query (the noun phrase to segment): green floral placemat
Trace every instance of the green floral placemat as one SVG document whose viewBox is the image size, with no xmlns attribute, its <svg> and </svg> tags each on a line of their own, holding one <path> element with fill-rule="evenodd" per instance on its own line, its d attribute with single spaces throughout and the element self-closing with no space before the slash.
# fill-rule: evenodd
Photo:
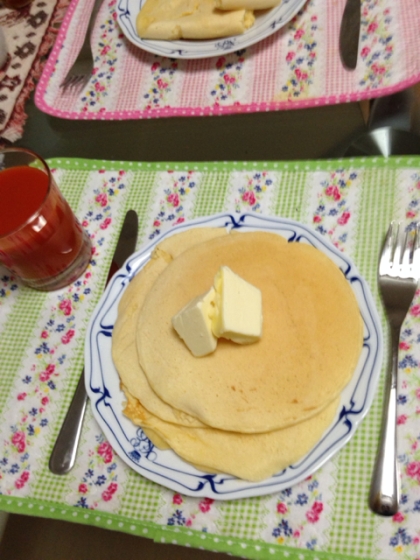
<svg viewBox="0 0 420 560">
<path fill-rule="evenodd" d="M 404 325 L 400 347 L 398 405 L 399 463 L 401 471 L 401 509 L 393 518 L 373 516 L 366 503 L 380 425 L 383 378 L 370 411 L 351 441 L 338 454 L 311 477 L 288 489 L 264 497 L 225 501 L 187 497 L 150 482 L 127 467 L 114 452 L 88 410 L 76 465 L 69 475 L 58 477 L 48 471 L 49 456 L 82 370 L 84 338 L 87 322 L 102 292 L 121 223 L 126 210 L 133 207 L 138 213 L 140 224 L 139 247 L 178 223 L 223 211 L 238 213 L 246 211 L 291 218 L 311 226 L 351 257 L 370 286 L 382 318 L 386 338 L 387 330 L 376 284 L 377 261 L 382 240 L 391 219 L 400 219 L 409 226 L 420 218 L 420 158 L 381 158 L 309 162 L 147 163 L 55 159 L 50 161 L 55 179 L 93 239 L 95 251 L 89 268 L 79 280 L 65 289 L 45 294 L 34 292 L 24 287 L 3 268 L 0 273 L 0 433 L 0 510 L 84 523 L 152 538 L 157 541 L 204 548 L 250 558 L 323 559 L 327 558 L 420 559 L 420 352 L 416 343 L 420 336 L 420 300 L 418 294 Z"/>
</svg>

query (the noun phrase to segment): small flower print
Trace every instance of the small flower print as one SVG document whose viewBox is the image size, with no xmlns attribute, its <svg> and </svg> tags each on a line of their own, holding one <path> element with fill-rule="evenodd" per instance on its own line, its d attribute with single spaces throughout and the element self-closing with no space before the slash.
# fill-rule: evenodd
<svg viewBox="0 0 420 560">
<path fill-rule="evenodd" d="M 13 435 L 11 439 L 12 443 L 16 448 L 19 453 L 23 453 L 25 451 L 26 447 L 26 437 L 24 432 L 22 431 L 16 431 Z"/>
<path fill-rule="evenodd" d="M 15 485 L 16 489 L 20 489 L 24 487 L 30 476 L 28 471 L 24 471 L 19 478 L 15 481 Z"/>
<path fill-rule="evenodd" d="M 169 102 L 169 95 L 172 91 L 178 68 L 178 64 L 177 60 L 169 59 L 159 59 L 159 61 L 154 62 L 151 67 L 152 84 L 148 90 L 144 95 L 144 104 L 143 109 L 150 110 L 167 106 Z"/>
<path fill-rule="evenodd" d="M 74 329 L 69 329 L 66 333 L 66 334 L 61 337 L 61 342 L 64 344 L 68 344 L 71 340 L 73 337 L 75 333 Z"/>
<path fill-rule="evenodd" d="M 178 505 L 182 504 L 183 500 L 182 496 L 179 494 L 174 494 L 173 499 L 173 503 Z"/>
<path fill-rule="evenodd" d="M 406 467 L 406 472 L 409 477 L 415 479 L 420 483 L 420 461 L 413 461 L 409 463 L 408 463 Z"/>
<path fill-rule="evenodd" d="M 238 188 L 238 195 L 235 199 L 235 210 L 239 213 L 243 211 L 250 210 L 257 212 L 261 212 L 261 203 L 263 198 L 273 184 L 273 176 L 268 172 L 265 171 L 261 172 L 257 172 L 251 175 L 245 173 L 243 180 L 243 185 Z"/>
<path fill-rule="evenodd" d="M 214 500 L 209 498 L 188 501 L 183 498 L 181 494 L 177 493 L 172 495 L 170 515 L 167 518 L 167 525 L 172 526 L 180 526 L 191 527 L 203 531 L 207 531 L 211 523 L 211 517 Z"/>
<path fill-rule="evenodd" d="M 291 100 L 308 97 L 309 93 L 309 88 L 313 84 L 315 67 L 318 56 L 317 48 L 318 46 L 317 38 L 318 32 L 318 17 L 314 12 L 314 2 L 311 0 L 306 4 L 305 10 L 300 11 L 292 20 L 288 25 L 289 31 L 289 38 L 285 58 L 288 69 L 287 78 L 283 83 L 280 94 L 277 97 L 281 100 Z"/>
<path fill-rule="evenodd" d="M 306 516 L 307 520 L 311 523 L 315 523 L 319 521 L 320 515 L 323 510 L 323 504 L 320 502 L 315 501 L 310 510 L 306 512 Z"/>
<path fill-rule="evenodd" d="M 205 499 L 199 502 L 199 508 L 201 512 L 206 512 L 210 511 L 211 507 L 211 506 L 214 502 L 214 500 L 209 498 L 205 498 Z"/>
<path fill-rule="evenodd" d="M 119 486 L 118 482 L 117 465 L 115 461 L 112 448 L 102 434 L 96 437 L 98 445 L 95 450 L 90 450 L 88 467 L 78 485 L 78 500 L 74 505 L 84 508 L 96 509 L 101 501 L 105 503 L 112 502 L 118 492 Z"/>
<path fill-rule="evenodd" d="M 236 95 L 240 88 L 245 60 L 244 54 L 246 50 L 239 50 L 237 52 L 217 58 L 215 65 L 218 72 L 218 78 L 217 82 L 213 87 L 211 91 L 212 100 L 215 107 L 228 103 L 238 103 Z"/>
<path fill-rule="evenodd" d="M 402 414 L 398 416 L 397 420 L 397 424 L 399 425 L 404 424 L 406 423 L 408 418 L 407 415 L 403 414 Z"/>
<path fill-rule="evenodd" d="M 99 455 L 103 458 L 104 462 L 104 463 L 108 463 L 112 462 L 113 458 L 113 453 L 111 445 L 106 441 L 103 441 L 98 447 L 98 455 Z"/>
<path fill-rule="evenodd" d="M 160 201 L 158 213 L 153 220 L 153 231 L 148 238 L 152 239 L 161 233 L 163 227 L 169 225 L 176 225 L 185 222 L 184 205 L 189 196 L 196 191 L 196 181 L 194 171 L 189 171 L 181 173 L 175 173 L 171 170 L 168 170 L 166 176 L 169 183 L 168 187 L 164 189 L 164 196 Z"/>
<path fill-rule="evenodd" d="M 388 83 L 391 75 L 392 62 L 394 55 L 394 38 L 391 31 L 391 27 L 393 19 L 389 8 L 384 9 L 383 4 L 380 0 L 369 0 L 363 3 L 362 12 L 361 33 L 360 40 L 361 48 L 360 52 L 361 60 L 365 66 L 365 74 L 358 84 L 370 90 L 376 89 L 383 86 Z"/>
<path fill-rule="evenodd" d="M 17 293 L 18 286 L 19 286 L 17 282 L 15 277 L 10 273 L 1 276 L 0 281 L 0 309 L 4 305 L 10 296 Z M 0 256 L 5 264 L 7 261 L 7 257 L 4 252 L 0 251 Z"/>
<path fill-rule="evenodd" d="M 277 513 L 281 513 L 282 514 L 286 513 L 288 509 L 287 506 L 284 502 L 279 502 L 277 505 Z"/>
<path fill-rule="evenodd" d="M 316 230 L 321 233 L 329 235 L 332 241 L 337 248 L 343 249 L 347 238 L 347 234 L 346 227 L 351 224 L 352 214 L 348 200 L 348 194 L 351 188 L 358 176 L 356 172 L 352 171 L 346 171 L 341 168 L 329 173 L 328 178 L 321 181 L 320 186 L 321 189 L 318 195 L 318 203 L 312 219 Z"/>
<path fill-rule="evenodd" d="M 70 299 L 63 299 L 60 303 L 59 305 L 59 309 L 62 311 L 65 316 L 67 316 L 71 315 L 72 311 L 72 304 Z"/>
<path fill-rule="evenodd" d="M 275 526 L 271 529 L 271 535 L 277 543 L 304 548 L 315 548 L 318 539 L 310 538 L 308 541 L 308 535 L 312 535 L 310 527 L 319 522 L 324 508 L 322 497 L 318 490 L 319 484 L 316 476 L 311 476 L 298 485 L 282 491 L 275 505 L 275 516 L 277 519 Z"/>
<path fill-rule="evenodd" d="M 102 499 L 105 501 L 110 501 L 117 490 L 119 485 L 114 482 L 110 484 L 109 485 L 106 490 L 102 493 Z"/>
</svg>

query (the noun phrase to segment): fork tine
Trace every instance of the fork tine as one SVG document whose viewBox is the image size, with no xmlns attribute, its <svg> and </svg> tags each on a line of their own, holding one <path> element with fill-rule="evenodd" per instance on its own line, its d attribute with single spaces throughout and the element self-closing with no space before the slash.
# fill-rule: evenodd
<svg viewBox="0 0 420 560">
<path fill-rule="evenodd" d="M 413 243 L 415 234 L 409 229 L 405 231 L 404 239 L 404 243 L 402 247 L 401 268 L 404 271 L 410 271 L 411 275 L 413 251 Z"/>
<path fill-rule="evenodd" d="M 67 90 L 73 89 L 82 88 L 85 83 L 86 82 L 87 82 L 90 77 L 90 76 L 79 75 L 75 75 L 73 76 L 69 76 L 61 85 L 62 88 L 64 92 L 69 91 Z"/>
<path fill-rule="evenodd" d="M 71 87 L 72 87 L 75 77 L 75 76 L 68 75 L 65 79 L 60 85 L 64 92 L 65 91 Z"/>
<path fill-rule="evenodd" d="M 412 264 L 413 276 L 418 279 L 420 279 L 420 223 L 416 223 L 415 232 L 413 243 L 413 251 Z"/>
<path fill-rule="evenodd" d="M 392 258 L 395 233 L 395 222 L 391 222 L 387 232 L 383 246 L 382 252 L 380 257 L 379 268 L 379 275 L 386 275 L 390 273 L 391 267 Z"/>
<path fill-rule="evenodd" d="M 406 244 L 406 239 L 407 237 L 401 222 L 396 223 L 396 235 L 395 239 L 394 252 L 392 262 L 392 267 L 395 273 L 397 274 L 400 268 Z"/>
</svg>

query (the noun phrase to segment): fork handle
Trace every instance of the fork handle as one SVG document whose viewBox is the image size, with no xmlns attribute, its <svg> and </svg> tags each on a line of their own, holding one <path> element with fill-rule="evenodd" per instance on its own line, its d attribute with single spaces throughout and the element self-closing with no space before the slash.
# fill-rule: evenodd
<svg viewBox="0 0 420 560">
<path fill-rule="evenodd" d="M 396 419 L 397 399 L 398 354 L 400 333 L 400 327 L 391 327 L 391 358 L 386 379 L 382 421 L 380 441 L 372 477 L 369 499 L 369 505 L 373 512 L 380 515 L 389 516 L 393 515 L 398 511 L 399 501 L 399 481 L 397 459 Z"/>
<path fill-rule="evenodd" d="M 96 20 L 99 11 L 104 0 L 94 0 L 92 10 L 89 19 L 88 25 L 85 36 L 83 44 L 81 48 L 79 56 L 89 57 L 91 53 L 91 37 L 92 33 Z"/>
</svg>

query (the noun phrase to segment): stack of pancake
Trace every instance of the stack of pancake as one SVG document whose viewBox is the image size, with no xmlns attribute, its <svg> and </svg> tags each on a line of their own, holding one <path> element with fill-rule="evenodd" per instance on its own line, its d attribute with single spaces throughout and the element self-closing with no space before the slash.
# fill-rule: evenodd
<svg viewBox="0 0 420 560">
<path fill-rule="evenodd" d="M 206 472 L 223 472 L 252 482 L 267 478 L 299 460 L 317 443 L 334 419 L 342 391 L 352 377 L 362 349 L 363 325 L 355 296 L 341 271 L 325 254 L 305 243 L 288 243 L 279 234 L 264 232 L 229 232 L 215 228 L 194 228 L 170 237 L 156 247 L 149 262 L 132 280 L 121 299 L 113 334 L 112 355 L 127 399 L 124 412 L 161 449 L 171 449 L 186 461 Z M 207 291 L 221 265 L 227 266 L 244 279 L 261 290 L 263 305 L 263 335 L 258 342 L 244 346 L 220 338 L 215 353 L 199 358 L 194 357 L 172 327 L 172 317 L 193 298 Z"/>
</svg>

